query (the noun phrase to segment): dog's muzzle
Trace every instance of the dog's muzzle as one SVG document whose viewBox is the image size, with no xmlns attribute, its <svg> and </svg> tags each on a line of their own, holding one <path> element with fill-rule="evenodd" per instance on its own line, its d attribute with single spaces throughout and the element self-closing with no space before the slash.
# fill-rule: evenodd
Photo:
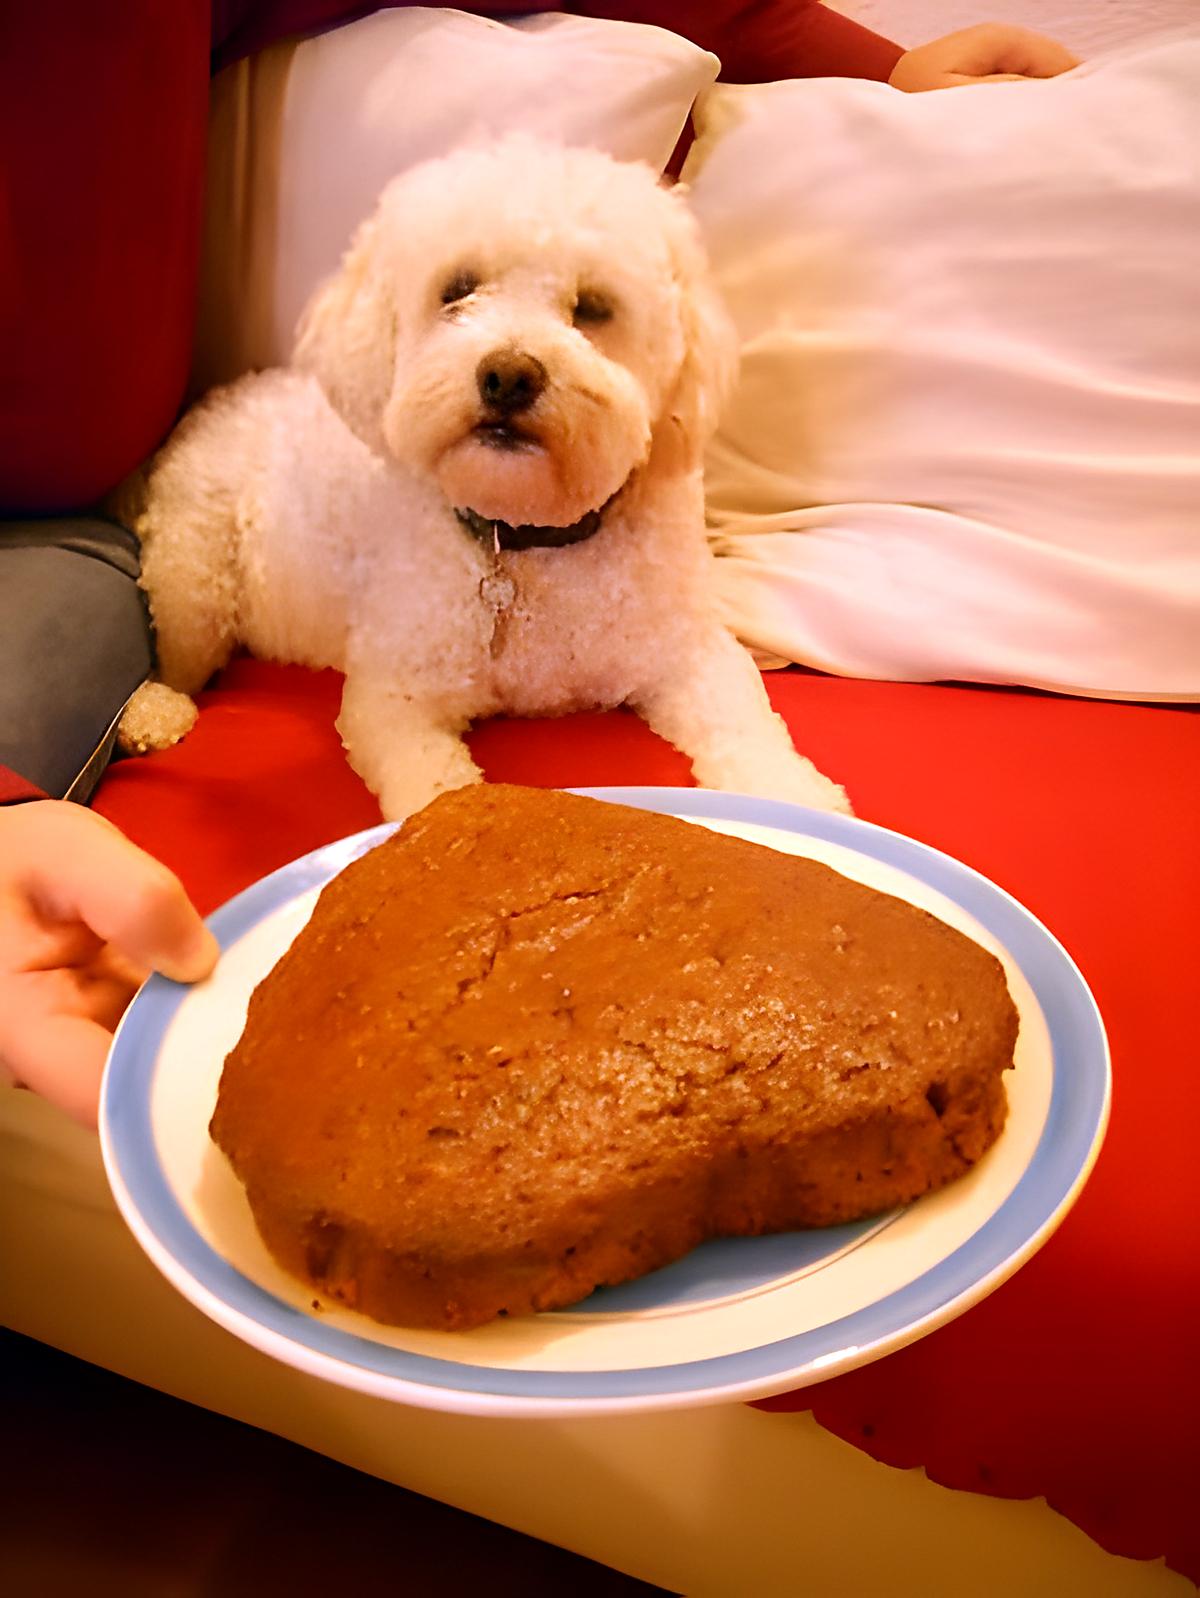
<svg viewBox="0 0 1200 1598">
<path fill-rule="evenodd" d="M 470 509 L 455 508 L 455 515 L 464 529 L 482 545 L 493 550 L 521 551 L 537 548 L 560 548 L 586 541 L 600 529 L 605 514 L 622 490 L 618 490 L 603 506 L 588 513 L 576 523 L 566 527 L 549 527 L 530 525 L 514 526 L 503 521 L 489 519 Z"/>
</svg>

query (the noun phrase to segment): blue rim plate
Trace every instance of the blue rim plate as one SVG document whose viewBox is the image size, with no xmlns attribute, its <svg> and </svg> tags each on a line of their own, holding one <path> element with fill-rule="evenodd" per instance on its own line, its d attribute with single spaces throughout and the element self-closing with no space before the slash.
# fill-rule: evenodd
<svg viewBox="0 0 1200 1598">
<path fill-rule="evenodd" d="M 465 1414 L 562 1416 L 663 1409 L 765 1396 L 805 1385 L 878 1358 L 956 1317 L 1003 1282 L 1046 1241 L 1075 1201 L 1098 1155 L 1109 1113 L 1110 1075 L 1106 1040 L 1097 1008 L 1076 966 L 1051 934 L 1015 900 L 970 868 L 922 844 L 861 821 L 739 795 L 692 789 L 607 788 L 579 790 L 599 799 L 667 813 L 817 859 L 937 913 L 991 948 L 1003 961 L 1022 1022 L 1015 1071 L 1009 1076 L 1010 1121 L 998 1143 L 966 1178 L 908 1208 L 852 1228 L 708 1244 L 674 1266 L 619 1289 L 600 1292 L 571 1312 L 524 1317 L 461 1335 L 385 1328 L 313 1296 L 278 1270 L 257 1238 L 241 1188 L 206 1136 L 222 1061 L 240 1032 L 249 993 L 296 935 L 324 883 L 392 830 L 386 825 L 321 848 L 252 885 L 209 918 L 223 955 L 210 981 L 190 989 L 154 976 L 136 996 L 113 1041 L 100 1099 L 101 1146 L 110 1184 L 127 1223 L 148 1256 L 186 1298 L 241 1339 L 300 1370 L 379 1397 Z"/>
</svg>

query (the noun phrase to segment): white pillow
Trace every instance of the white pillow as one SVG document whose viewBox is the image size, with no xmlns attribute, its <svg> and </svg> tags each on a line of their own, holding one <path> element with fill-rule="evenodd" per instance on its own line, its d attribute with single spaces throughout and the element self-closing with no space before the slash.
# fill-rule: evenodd
<svg viewBox="0 0 1200 1598">
<path fill-rule="evenodd" d="M 718 59 L 659 27 L 544 14 L 505 24 L 455 11 L 408 8 L 383 11 L 307 41 L 280 44 L 231 66 L 214 79 L 199 324 L 192 385 L 194 392 L 246 370 L 287 361 L 298 316 L 315 286 L 336 268 L 357 224 L 368 214 L 385 183 L 403 169 L 480 137 L 519 129 L 665 168 L 697 95 L 716 79 Z"/>
<path fill-rule="evenodd" d="M 755 649 L 845 675 L 1000 682 L 1118 698 L 1200 698 L 1200 36 L 1144 44 L 1053 81 L 996 84 L 908 97 L 874 82 L 829 80 L 710 90 L 697 112 L 702 136 L 685 169 L 717 274 L 744 339 L 743 381 L 708 462 L 710 507 L 727 619 Z"/>
</svg>

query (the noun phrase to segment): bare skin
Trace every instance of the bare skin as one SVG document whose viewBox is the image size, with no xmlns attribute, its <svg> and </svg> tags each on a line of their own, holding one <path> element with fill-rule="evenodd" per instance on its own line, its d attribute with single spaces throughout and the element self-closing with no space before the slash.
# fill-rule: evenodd
<svg viewBox="0 0 1200 1598">
<path fill-rule="evenodd" d="M 179 981 L 197 981 L 210 974 L 217 957 L 217 945 L 176 878 L 98 815 L 75 804 L 46 800 L 0 809 L 0 1079 L 38 1092 L 85 1125 L 95 1126 L 101 1076 L 114 1029 L 137 987 L 153 970 Z"/>
<path fill-rule="evenodd" d="M 979 83 L 1053 77 L 1080 64 L 1064 45 L 1030 30 L 1008 24 L 983 24 L 960 30 L 906 52 L 894 68 L 889 81 L 893 87 L 910 93 Z"/>
</svg>

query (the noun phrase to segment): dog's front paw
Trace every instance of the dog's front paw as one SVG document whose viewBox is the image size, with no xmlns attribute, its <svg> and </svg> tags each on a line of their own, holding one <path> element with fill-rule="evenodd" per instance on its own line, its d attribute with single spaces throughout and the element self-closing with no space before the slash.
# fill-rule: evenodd
<svg viewBox="0 0 1200 1598">
<path fill-rule="evenodd" d="M 377 792 L 381 813 L 386 821 L 402 822 L 423 809 L 441 794 L 483 780 L 482 774 L 466 757 L 460 770 L 431 779 L 428 773 L 412 767 L 399 777 L 393 776 L 383 781 Z"/>
<path fill-rule="evenodd" d="M 797 756 L 796 768 L 790 780 L 783 785 L 786 792 L 775 788 L 770 796 L 786 799 L 809 808 L 851 816 L 855 814 L 844 788 L 825 776 L 807 759 Z"/>
<path fill-rule="evenodd" d="M 703 786 L 763 798 L 783 801 L 822 811 L 852 816 L 854 812 L 845 790 L 818 770 L 813 763 L 790 748 L 778 748 L 756 751 L 756 758 L 695 763 L 696 775 Z"/>
<path fill-rule="evenodd" d="M 135 691 L 122 713 L 117 736 L 118 746 L 124 754 L 139 754 L 167 748 L 179 741 L 193 726 L 197 718 L 197 709 L 190 697 L 159 682 L 145 682 Z"/>
</svg>

